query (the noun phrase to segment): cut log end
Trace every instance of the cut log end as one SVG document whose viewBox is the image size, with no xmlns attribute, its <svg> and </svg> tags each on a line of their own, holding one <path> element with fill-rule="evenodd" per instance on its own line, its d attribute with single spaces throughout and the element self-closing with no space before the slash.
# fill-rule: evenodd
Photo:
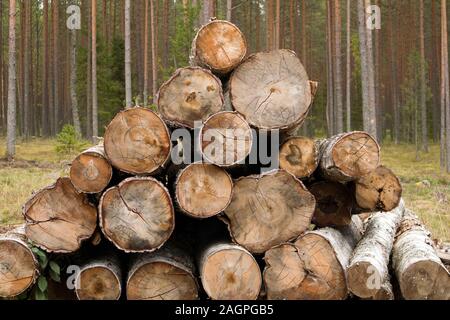
<svg viewBox="0 0 450 320">
<path fill-rule="evenodd" d="M 384 281 L 384 275 L 379 274 L 378 270 L 369 262 L 364 261 L 360 261 L 351 265 L 347 270 L 348 277 L 347 282 L 351 292 L 361 298 L 368 298 L 375 297 L 379 292 L 381 288 L 382 281 Z"/>
<path fill-rule="evenodd" d="M 184 269 L 168 261 L 152 261 L 141 266 L 130 275 L 127 284 L 127 300 L 194 300 L 198 298 L 198 291 L 197 284 L 192 274 Z"/>
<path fill-rule="evenodd" d="M 117 186 L 111 188 L 106 191 L 101 198 L 99 206 L 100 220 L 100 225 L 105 236 L 111 241 L 120 249 L 126 252 L 148 252 L 153 251 L 161 247 L 170 236 L 174 228 L 174 208 L 169 193 L 165 187 L 155 179 L 147 177 L 125 179 Z"/>
<path fill-rule="evenodd" d="M 176 182 L 176 196 L 177 202 L 183 212 L 195 218 L 207 218 L 215 215 L 223 211 L 229 204 L 231 200 L 233 185 L 232 179 L 224 169 L 210 164 L 196 163 L 190 165 L 181 171 Z"/>
<path fill-rule="evenodd" d="M 336 182 L 319 182 L 312 185 L 309 189 L 316 199 L 316 206 L 313 218 L 312 220 L 314 224 L 320 227 L 344 226 L 350 224 L 352 215 L 352 208 L 353 204 L 352 197 L 345 186 Z"/>
<path fill-rule="evenodd" d="M 203 156 L 209 162 L 223 167 L 227 167 L 235 165 L 244 161 L 251 151 L 253 138 L 251 129 L 245 119 L 235 112 L 224 111 L 211 116 L 205 123 L 200 132 L 200 143 Z"/>
<path fill-rule="evenodd" d="M 23 212 L 26 222 L 25 230 L 27 238 L 40 247 L 48 252 L 66 253 L 75 251 L 79 249 L 82 241 L 91 237 L 95 230 L 97 222 L 97 211 L 95 207 L 89 203 L 86 195 L 79 193 L 72 184 L 69 178 L 65 177 L 58 179 L 54 185 L 45 188 L 37 193 L 24 205 Z"/>
<path fill-rule="evenodd" d="M 70 178 L 75 188 L 81 192 L 86 193 L 100 193 L 107 187 L 112 177 L 112 167 L 104 155 L 103 151 L 103 147 L 96 147 L 89 149 L 77 156 L 72 163 L 70 170 Z"/>
<path fill-rule="evenodd" d="M 104 266 L 91 266 L 80 271 L 78 282 L 78 287 L 76 290 L 76 294 L 79 300 L 119 300 L 121 293 L 121 282 L 117 275 L 110 269 Z"/>
<path fill-rule="evenodd" d="M 258 297 L 261 287 L 262 282 L 261 273 L 258 264 L 251 254 L 239 246 L 229 245 L 220 245 L 203 257 L 200 269 L 200 273 L 203 286 L 208 296 L 215 300 L 254 300 Z"/>
<path fill-rule="evenodd" d="M 167 122 L 176 126 L 184 126 L 193 129 L 195 121 L 204 121 L 212 115 L 222 110 L 224 101 L 220 80 L 208 71 L 197 67 L 179 68 L 172 77 L 165 83 L 161 87 L 158 94 L 158 107 L 162 116 Z"/>
<path fill-rule="evenodd" d="M 379 210 L 384 211 L 390 211 L 397 207 L 400 201 L 402 193 L 402 187 L 398 178 L 391 170 L 383 166 L 379 166 L 376 170 L 365 176 L 359 179 L 355 183 L 355 195 L 356 201 L 359 207 L 364 210 L 373 211 Z"/>
<path fill-rule="evenodd" d="M 284 142 L 280 149 L 279 158 L 280 168 L 289 172 L 300 179 L 310 177 L 318 167 L 318 150 L 314 141 L 311 139 L 304 137 L 293 137 Z"/>
<path fill-rule="evenodd" d="M 272 130 L 276 129 L 285 130 L 301 125 L 307 116 L 313 98 L 310 83 L 305 69 L 293 51 L 283 49 L 269 52 L 262 52 L 249 56 L 234 72 L 231 77 L 229 86 L 230 90 L 231 103 L 236 111 L 243 115 L 250 125 L 262 129 Z"/>
<path fill-rule="evenodd" d="M 247 45 L 246 40 L 242 32 L 233 24 L 227 21 L 221 20 L 214 20 L 200 28 L 196 36 L 193 41 L 191 63 L 207 68 L 220 75 L 226 75 L 239 65 L 246 55 L 247 49 Z"/>
<path fill-rule="evenodd" d="M 124 110 L 117 114 L 108 126 L 105 133 L 104 140 L 105 151 L 108 158 L 114 167 L 124 172 L 132 174 L 150 174 L 155 172 L 165 164 L 170 156 L 171 144 L 169 133 L 165 124 L 158 115 L 146 108 L 137 107 Z"/>
<path fill-rule="evenodd" d="M 302 183 L 292 175 L 283 170 L 275 170 L 260 176 L 251 176 L 238 179 L 235 184 L 232 200 L 225 212 L 224 220 L 228 223 L 231 234 L 235 241 L 254 253 L 262 253 L 274 246 L 297 237 L 309 227 L 315 206 L 314 196 L 306 189 Z"/>
</svg>

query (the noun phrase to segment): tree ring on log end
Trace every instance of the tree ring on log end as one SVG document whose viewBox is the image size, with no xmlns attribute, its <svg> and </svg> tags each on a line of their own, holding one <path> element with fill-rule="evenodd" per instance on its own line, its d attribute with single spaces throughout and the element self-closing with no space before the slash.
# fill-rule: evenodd
<svg viewBox="0 0 450 320">
<path fill-rule="evenodd" d="M 170 155 L 171 145 L 169 132 L 167 127 L 160 117 L 155 113 L 148 109 L 137 107 L 124 110 L 117 114 L 108 126 L 105 133 L 104 142 L 105 152 L 113 166 L 124 172 L 132 174 L 149 174 L 153 173 L 165 164 Z"/>
<path fill-rule="evenodd" d="M 79 286 L 75 291 L 79 300 L 118 300 L 121 295 L 121 281 L 114 272 L 104 266 L 98 266 L 94 265 L 80 271 L 78 276 L 77 283 Z"/>
<path fill-rule="evenodd" d="M 280 168 L 285 170 L 297 177 L 299 179 L 311 176 L 318 166 L 318 150 L 315 142 L 311 139 L 303 137 L 292 137 L 284 142 L 280 149 L 279 158 Z"/>
<path fill-rule="evenodd" d="M 102 195 L 99 205 L 100 225 L 104 235 L 120 249 L 126 252 L 151 252 L 161 247 L 169 238 L 173 231 L 175 223 L 174 218 L 174 208 L 169 193 L 162 183 L 151 177 L 135 177 L 126 179 L 116 186 L 109 189 Z"/>
</svg>

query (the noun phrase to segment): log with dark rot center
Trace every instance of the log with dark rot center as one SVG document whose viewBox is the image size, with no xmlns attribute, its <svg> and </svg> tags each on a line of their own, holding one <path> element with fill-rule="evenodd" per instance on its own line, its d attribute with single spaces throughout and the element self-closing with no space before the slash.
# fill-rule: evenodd
<svg viewBox="0 0 450 320">
<path fill-rule="evenodd" d="M 314 140 L 304 137 L 292 137 L 285 141 L 280 148 L 279 155 L 279 162 L 280 168 L 289 172 L 300 179 L 307 178 L 311 176 L 317 168 L 319 160 L 318 148 Z"/>
</svg>

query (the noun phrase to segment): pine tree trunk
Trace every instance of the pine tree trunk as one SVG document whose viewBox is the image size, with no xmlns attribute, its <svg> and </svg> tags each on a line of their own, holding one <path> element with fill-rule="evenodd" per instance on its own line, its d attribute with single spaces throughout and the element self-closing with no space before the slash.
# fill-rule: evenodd
<svg viewBox="0 0 450 320">
<path fill-rule="evenodd" d="M 20 21 L 24 28 L 24 34 L 20 35 L 24 38 L 23 55 L 24 59 L 23 64 L 23 121 L 23 132 L 26 139 L 28 139 L 30 135 L 30 76 L 29 70 L 30 68 L 30 38 L 29 36 L 31 31 L 29 23 L 30 17 L 30 9 L 29 4 L 32 3 L 28 1 L 23 4 L 24 14 L 24 20 Z"/>
<path fill-rule="evenodd" d="M 326 1 L 327 11 L 327 60 L 327 64 L 326 62 L 327 70 L 327 99 L 326 112 L 327 130 L 328 136 L 332 136 L 336 134 L 335 123 L 335 113 L 334 92 L 333 68 L 334 70 L 333 64 L 332 25 L 332 20 L 331 1 Z"/>
<path fill-rule="evenodd" d="M 92 7 L 91 11 L 92 19 L 91 24 L 92 22 L 92 48 L 91 46 L 92 52 L 92 85 L 92 126 L 93 134 L 92 141 L 95 142 L 98 138 L 98 108 L 97 85 L 97 31 L 96 24 L 97 0 L 92 0 Z"/>
<path fill-rule="evenodd" d="M 335 92 L 334 90 L 335 97 L 336 129 L 336 133 L 343 133 L 343 104 L 342 81 L 342 66 L 341 43 L 341 31 L 342 27 L 341 23 L 340 2 L 339 0 L 334 0 L 334 6 L 333 4 L 334 14 L 333 20 L 334 42 L 334 70 Z"/>
<path fill-rule="evenodd" d="M 148 35 L 148 22 L 149 0 L 145 0 L 144 19 L 144 42 L 143 46 L 144 46 L 143 52 L 144 58 L 144 69 L 143 92 L 143 105 L 146 106 L 148 105 Z"/>
<path fill-rule="evenodd" d="M 91 5 L 89 1 L 85 1 L 86 6 L 87 24 L 88 33 L 87 38 L 87 60 L 86 79 L 87 77 L 86 86 L 86 137 L 91 141 L 93 140 L 92 115 L 92 74 L 91 70 L 92 64 L 92 54 L 91 56 L 92 48 L 92 22 Z"/>
<path fill-rule="evenodd" d="M 130 27 L 130 0 L 125 0 L 124 11 L 125 9 L 125 83 L 126 103 L 126 107 L 131 107 L 132 105 L 131 70 L 131 55 L 130 32 L 131 34 Z"/>
<path fill-rule="evenodd" d="M 233 2 L 232 0 L 227 0 L 227 4 L 226 9 L 227 9 L 226 20 L 231 22 L 232 18 Z"/>
<path fill-rule="evenodd" d="M 288 139 L 281 145 L 279 155 L 279 162 L 280 168 L 285 170 L 297 177 L 299 179 L 304 179 L 310 177 L 318 167 L 319 157 L 318 147 L 314 140 L 304 137 L 292 137 Z"/>
<path fill-rule="evenodd" d="M 426 93 L 427 86 L 426 81 L 426 59 L 425 54 L 424 15 L 424 5 L 423 0 L 420 0 L 420 10 L 419 14 L 420 26 L 419 34 L 420 40 L 420 54 L 421 58 L 420 65 L 420 101 L 421 119 L 422 147 L 424 152 L 428 152 L 428 133 L 427 116 Z"/>
<path fill-rule="evenodd" d="M 44 137 L 50 135 L 49 128 L 49 123 L 48 119 L 49 115 L 49 101 L 48 92 L 49 88 L 48 73 L 49 51 L 48 44 L 49 40 L 48 29 L 48 0 L 43 0 L 43 40 L 44 38 L 43 47 L 43 52 L 42 59 L 43 57 L 42 66 L 42 92 L 41 121 L 41 132 Z"/>
<path fill-rule="evenodd" d="M 346 32 L 346 129 L 348 132 L 351 131 L 351 0 L 347 0 L 347 9 Z"/>
<path fill-rule="evenodd" d="M 71 102 L 72 118 L 74 125 L 75 131 L 78 137 L 81 137 L 81 129 L 78 108 L 78 103 L 76 90 L 77 80 L 77 72 L 76 49 L 76 32 L 78 32 L 74 29 L 70 30 L 71 40 L 71 67 L 70 86 Z"/>
<path fill-rule="evenodd" d="M 441 3 L 441 70 L 441 107 L 445 112 L 445 138 L 446 160 L 446 168 L 447 172 L 450 172 L 450 104 L 449 81 L 448 46 L 447 19 L 446 1 L 442 0 Z"/>
<path fill-rule="evenodd" d="M 157 78 L 158 65 L 157 56 L 157 23 L 156 19 L 157 20 L 155 12 L 155 5 L 154 0 L 150 0 L 150 9 L 151 31 L 151 36 L 152 58 L 152 87 L 153 103 L 156 103 L 157 84 L 158 79 Z"/>
<path fill-rule="evenodd" d="M 53 77 L 52 81 L 53 89 L 53 118 L 54 134 L 58 133 L 60 129 L 60 124 L 59 120 L 60 116 L 60 96 L 59 87 L 60 81 L 58 81 L 60 74 L 61 70 L 59 64 L 60 61 L 59 50 L 60 43 L 59 38 L 59 2 L 55 1 L 52 1 L 53 11 L 53 67 Z"/>
<path fill-rule="evenodd" d="M 8 92 L 7 135 L 7 149 L 6 156 L 8 161 L 12 161 L 15 156 L 16 130 L 16 34 L 15 30 L 16 2 L 15 0 L 9 0 L 9 26 L 8 65 Z"/>
</svg>

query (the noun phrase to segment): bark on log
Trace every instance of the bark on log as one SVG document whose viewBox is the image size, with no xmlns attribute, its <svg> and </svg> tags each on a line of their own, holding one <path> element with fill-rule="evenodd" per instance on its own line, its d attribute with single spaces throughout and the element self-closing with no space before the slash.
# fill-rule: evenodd
<svg viewBox="0 0 450 320">
<path fill-rule="evenodd" d="M 182 212 L 194 218 L 206 218 L 211 217 L 225 210 L 228 206 L 231 200 L 233 188 L 233 181 L 227 172 L 223 169 L 215 165 L 203 163 L 195 163 L 188 166 L 179 172 L 175 185 L 176 185 L 175 197 L 178 205 Z"/>
<path fill-rule="evenodd" d="M 335 182 L 322 181 L 314 184 L 308 189 L 314 196 L 316 200 L 316 206 L 312 221 L 316 225 L 320 227 L 335 227 L 347 225 L 351 223 L 352 215 L 353 201 L 352 196 L 345 185 Z"/>
<path fill-rule="evenodd" d="M 220 80 L 209 71 L 198 67 L 185 67 L 177 70 L 168 81 L 163 84 L 160 89 L 158 95 L 158 108 L 164 120 L 171 125 L 177 127 L 181 126 L 193 129 L 195 121 L 204 121 L 212 115 L 222 110 L 224 103 L 224 99 Z"/>
<path fill-rule="evenodd" d="M 84 264 L 80 269 L 76 282 L 77 286 L 75 290 L 77 298 L 80 300 L 117 300 L 120 298 L 122 290 L 122 275 L 120 267 L 120 262 L 116 256 L 109 254 L 110 255 L 97 258 Z"/>
<path fill-rule="evenodd" d="M 346 299 L 348 292 L 346 281 L 346 268 L 353 250 L 362 235 L 362 223 L 358 216 L 353 216 L 351 225 L 336 229 L 326 228 L 306 232 L 293 243 L 286 243 L 273 248 L 267 251 L 264 258 L 266 265 L 263 275 L 268 299 L 273 300 L 283 299 L 294 300 L 323 300 L 327 299 L 338 300 Z"/>
<path fill-rule="evenodd" d="M 195 65 L 210 69 L 213 72 L 221 76 L 228 74 L 238 66 L 246 56 L 247 50 L 247 43 L 244 35 L 237 26 L 228 21 L 220 20 L 214 20 L 201 27 L 197 33 L 193 40 L 190 59 L 191 65 Z"/>
<path fill-rule="evenodd" d="M 216 300 L 257 300 L 261 289 L 262 279 L 260 268 L 251 253 L 240 246 L 222 242 L 217 242 L 209 245 L 203 249 L 199 257 L 199 271 L 203 287 L 210 298 Z"/>
<path fill-rule="evenodd" d="M 200 142 L 201 152 L 205 160 L 222 167 L 230 167 L 242 163 L 247 157 L 251 151 L 252 147 L 253 139 L 251 128 L 242 116 L 235 112 L 224 111 L 216 114 L 207 119 L 200 131 Z"/>
<path fill-rule="evenodd" d="M 251 176 L 240 178 L 235 182 L 232 200 L 225 212 L 223 219 L 227 224 L 231 235 L 235 241 L 253 253 L 262 253 L 274 246 L 297 237 L 309 227 L 315 206 L 314 196 L 304 187 L 303 183 L 292 175 L 283 170 L 274 170 L 259 176 Z"/>
<path fill-rule="evenodd" d="M 25 235 L 25 231 L 23 225 L 0 236 L 0 297 L 9 298 L 19 295 L 31 287 L 35 282 L 39 274 L 39 264 L 28 243 L 28 240 Z"/>
<path fill-rule="evenodd" d="M 435 250 L 429 233 L 414 214 L 406 209 L 394 244 L 392 258 L 393 265 L 400 287 L 402 295 L 406 300 L 450 300 L 450 274 L 439 258 Z"/>
<path fill-rule="evenodd" d="M 242 115 L 253 126 L 260 129 L 274 130 L 278 129 L 287 131 L 302 124 L 308 114 L 313 98 L 312 87 L 305 69 L 293 51 L 283 49 L 269 52 L 262 52 L 251 55 L 233 72 L 229 82 L 230 97 L 233 108 Z"/>
<path fill-rule="evenodd" d="M 95 207 L 88 202 L 87 196 L 78 192 L 72 184 L 70 178 L 64 177 L 58 179 L 54 185 L 49 186 L 34 194 L 31 199 L 27 201 L 23 208 L 23 213 L 26 223 L 25 230 L 27 238 L 31 240 L 37 246 L 49 252 L 63 253 L 67 253 L 75 251 L 79 249 L 83 240 L 90 238 L 94 233 L 97 223 L 97 211 Z"/>
<path fill-rule="evenodd" d="M 136 177 L 124 179 L 120 184 L 109 189 L 102 195 L 99 205 L 99 214 L 100 226 L 105 237 L 115 244 L 116 247 L 126 252 L 150 252 L 160 248 L 171 235 L 175 225 L 174 216 L 174 208 L 169 193 L 162 183 L 151 177 Z"/>
<path fill-rule="evenodd" d="M 389 260 L 397 229 L 401 222 L 404 210 L 404 205 L 402 201 L 398 207 L 391 211 L 386 213 L 380 212 L 375 213 L 371 216 L 366 224 L 364 236 L 358 244 L 354 251 L 347 270 L 348 276 L 348 286 L 350 291 L 357 296 L 361 298 L 369 298 L 378 296 L 380 290 L 385 291 L 381 286 L 390 287 L 390 279 L 388 270 Z"/>
<path fill-rule="evenodd" d="M 355 199 L 360 210 L 369 211 L 373 212 L 378 210 L 383 211 L 391 211 L 399 205 L 402 193 L 402 187 L 398 178 L 391 170 L 383 166 L 379 166 L 376 170 L 361 178 L 355 181 Z"/>
<path fill-rule="evenodd" d="M 194 260 L 188 251 L 177 243 L 170 241 L 164 245 L 161 249 L 156 252 L 138 255 L 131 262 L 127 280 L 127 300 L 194 300 L 198 299 L 198 284 L 195 275 L 195 269 Z"/>
<path fill-rule="evenodd" d="M 111 122 L 106 129 L 104 139 L 104 146 L 106 155 L 114 167 L 124 172 L 132 174 L 152 174 L 165 165 L 170 155 L 171 147 L 170 135 L 167 127 L 163 121 L 157 114 L 146 108 L 137 107 L 124 110 L 118 113 Z"/>
<path fill-rule="evenodd" d="M 380 148 L 375 139 L 365 132 L 355 131 L 356 132 L 343 133 L 332 137 L 321 142 L 320 147 L 320 169 L 323 176 L 327 179 L 339 182 L 346 182 L 355 180 L 364 176 L 372 172 L 378 167 L 380 160 Z"/>
<path fill-rule="evenodd" d="M 310 177 L 317 168 L 319 159 L 318 148 L 314 140 L 306 137 L 291 137 L 282 144 L 279 153 L 279 162 L 280 168 L 285 170 L 297 177 L 297 178 L 302 179 Z"/>
<path fill-rule="evenodd" d="M 103 145 L 99 145 L 88 149 L 76 157 L 73 161 L 70 170 L 70 178 L 75 188 L 81 192 L 90 194 L 99 193 L 103 191 L 107 187 L 111 180 L 113 172 L 110 164 L 106 157 Z"/>
</svg>

